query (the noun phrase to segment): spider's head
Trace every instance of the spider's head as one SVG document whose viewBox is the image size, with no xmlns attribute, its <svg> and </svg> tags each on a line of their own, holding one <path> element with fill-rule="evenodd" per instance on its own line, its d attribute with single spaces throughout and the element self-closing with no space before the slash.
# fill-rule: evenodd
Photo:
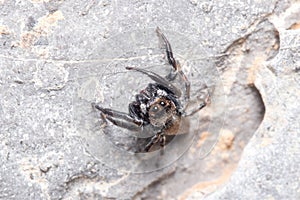
<svg viewBox="0 0 300 200">
<path fill-rule="evenodd" d="M 160 97 L 156 99 L 150 104 L 148 112 L 149 120 L 152 125 L 156 127 L 159 127 L 166 126 L 168 122 L 172 121 L 172 119 L 177 118 L 177 113 L 175 103 L 170 100 L 164 97 Z"/>
</svg>

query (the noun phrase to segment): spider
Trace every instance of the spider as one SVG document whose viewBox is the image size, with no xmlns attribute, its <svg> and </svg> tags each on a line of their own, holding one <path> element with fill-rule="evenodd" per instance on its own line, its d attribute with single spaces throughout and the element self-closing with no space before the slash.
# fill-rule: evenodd
<svg viewBox="0 0 300 200">
<path fill-rule="evenodd" d="M 135 95 L 135 100 L 128 105 L 129 113 L 125 113 L 108 108 L 104 108 L 98 104 L 94 104 L 95 108 L 99 110 L 104 119 L 109 121 L 115 125 L 132 131 L 141 131 L 146 127 L 150 129 L 153 135 L 149 143 L 144 146 L 144 151 L 148 152 L 154 144 L 158 144 L 163 148 L 166 143 L 166 136 L 173 136 L 179 134 L 178 130 L 183 117 L 187 117 L 192 115 L 199 111 L 207 105 L 208 98 L 200 103 L 197 107 L 189 112 L 187 110 L 190 100 L 190 83 L 183 71 L 182 71 L 180 63 L 174 59 L 170 43 L 160 29 L 157 27 L 156 32 L 159 39 L 165 49 L 168 63 L 172 66 L 170 73 L 167 76 L 163 77 L 151 71 L 134 67 L 126 67 L 127 70 L 135 71 L 144 74 L 154 81 L 154 83 L 149 83 L 147 87 L 139 92 L 141 93 Z M 178 88 L 172 83 L 176 77 L 179 77 L 180 84 L 182 84 L 183 92 Z M 182 92 L 186 103 L 185 107 L 179 100 L 182 95 Z"/>
</svg>

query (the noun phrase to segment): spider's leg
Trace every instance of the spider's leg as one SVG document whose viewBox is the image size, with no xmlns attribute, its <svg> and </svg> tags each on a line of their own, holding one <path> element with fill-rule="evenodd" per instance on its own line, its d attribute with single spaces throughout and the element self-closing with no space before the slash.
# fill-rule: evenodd
<svg viewBox="0 0 300 200">
<path fill-rule="evenodd" d="M 182 71 L 180 63 L 174 59 L 173 54 L 171 46 L 169 42 L 165 36 L 159 28 L 157 27 L 156 31 L 158 36 L 163 42 L 164 46 L 166 50 L 166 53 L 169 64 L 172 66 L 174 71 L 171 71 L 167 77 L 168 80 L 171 81 L 175 79 L 177 74 L 179 74 L 180 77 L 183 82 L 185 87 L 185 92 L 184 90 L 185 95 L 184 97 L 187 102 L 190 98 L 190 83 L 183 71 Z"/>
<path fill-rule="evenodd" d="M 102 108 L 101 106 L 97 105 L 95 105 L 95 108 L 99 110 L 104 114 L 107 116 L 110 116 L 115 118 L 119 118 L 135 124 L 140 126 L 143 123 L 140 121 L 135 119 L 128 114 L 123 112 L 118 111 L 108 108 Z"/>
<path fill-rule="evenodd" d="M 177 70 L 176 60 L 174 59 L 172 50 L 171 46 L 169 42 L 165 36 L 159 28 L 157 27 L 156 31 L 159 38 L 163 43 L 164 47 L 166 50 L 167 57 L 169 64 L 173 66 L 174 71 L 178 71 Z"/>
<path fill-rule="evenodd" d="M 203 102 L 201 102 L 199 106 L 192 110 L 188 112 L 187 113 L 187 108 L 185 111 L 184 109 L 184 114 L 181 116 L 186 117 L 188 117 L 193 115 L 199 111 L 207 105 L 205 101 Z"/>
<path fill-rule="evenodd" d="M 159 141 L 161 147 L 164 147 L 166 143 L 166 137 L 163 133 L 162 135 L 161 133 Z"/>
<path fill-rule="evenodd" d="M 164 149 L 166 142 L 166 136 L 163 134 L 162 134 L 159 140 L 160 146 L 162 147 L 161 154 L 162 156 L 164 153 Z"/>
<path fill-rule="evenodd" d="M 188 117 L 193 115 L 202 109 L 208 104 L 210 103 L 210 95 L 209 92 L 205 100 L 203 101 L 202 99 L 202 102 L 197 106 L 199 107 L 197 107 L 192 110 L 188 111 L 188 105 L 189 105 L 188 103 L 184 110 L 184 112 L 182 116 L 184 117 Z"/>
<path fill-rule="evenodd" d="M 183 83 L 185 88 L 184 93 L 184 97 L 186 101 L 189 101 L 190 97 L 190 82 L 187 78 L 183 71 L 182 72 L 180 64 L 181 63 L 177 62 L 178 67 L 179 65 L 178 70 L 178 74 L 180 75 L 182 83 Z"/>
<path fill-rule="evenodd" d="M 151 149 L 150 148 L 160 140 L 161 135 L 158 133 L 159 134 L 155 134 L 151 139 L 150 142 L 146 145 L 144 150 L 147 152 Z"/>
<path fill-rule="evenodd" d="M 150 78 L 157 83 L 158 83 L 166 87 L 171 91 L 177 96 L 180 97 L 181 95 L 181 91 L 175 86 L 170 82 L 164 78 L 157 74 L 151 71 L 139 68 L 131 67 L 126 67 L 127 70 L 134 70 L 142 73 L 146 75 Z"/>
<path fill-rule="evenodd" d="M 166 52 L 166 54 L 168 62 L 172 67 L 170 70 L 169 74 L 166 77 L 167 80 L 172 81 L 176 78 L 178 73 L 177 72 L 176 60 L 174 59 L 172 50 L 171 46 L 169 42 L 165 36 L 159 28 L 157 27 L 156 31 L 161 44 L 162 44 Z"/>
<path fill-rule="evenodd" d="M 141 129 L 142 122 L 135 119 L 126 113 L 121 112 L 117 111 L 107 108 L 102 108 L 101 106 L 97 105 L 95 105 L 95 108 L 101 111 L 105 118 L 117 126 L 128 129 L 129 130 L 137 131 Z"/>
<path fill-rule="evenodd" d="M 106 120 L 107 119 L 115 125 L 120 127 L 123 128 L 133 131 L 137 131 L 141 130 L 141 127 L 133 123 L 128 122 L 117 119 L 110 116 L 105 116 Z"/>
</svg>

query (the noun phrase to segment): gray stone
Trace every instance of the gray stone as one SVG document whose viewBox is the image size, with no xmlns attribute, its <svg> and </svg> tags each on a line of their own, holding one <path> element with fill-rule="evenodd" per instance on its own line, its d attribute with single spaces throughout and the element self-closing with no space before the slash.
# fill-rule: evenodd
<svg viewBox="0 0 300 200">
<path fill-rule="evenodd" d="M 295 1 L 190 1 L 93 1 L 59 1 L 34 0 L 30 1 L 0 1 L 0 167 L 0 198 L 5 199 L 221 199 L 299 199 L 299 151 L 299 107 L 297 101 L 299 94 L 299 3 Z M 142 140 L 135 140 L 130 133 L 103 122 L 91 103 L 98 103 L 126 112 L 128 103 L 134 99 L 134 94 L 140 91 L 151 80 L 136 73 L 130 73 L 125 70 L 126 65 L 150 68 L 160 74 L 168 74 L 168 68 L 155 33 L 157 25 L 161 28 L 171 42 L 175 57 L 180 61 L 192 84 L 192 98 L 203 96 L 203 84 L 207 85 L 212 95 L 211 104 L 190 120 L 191 134 L 175 137 L 174 142 L 167 146 L 164 155 L 156 154 L 134 155 L 126 150 L 145 145 Z"/>
</svg>

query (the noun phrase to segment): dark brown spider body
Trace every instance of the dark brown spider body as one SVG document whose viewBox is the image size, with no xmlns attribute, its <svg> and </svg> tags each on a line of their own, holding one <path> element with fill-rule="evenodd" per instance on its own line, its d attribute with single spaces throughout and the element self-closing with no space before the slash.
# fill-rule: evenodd
<svg viewBox="0 0 300 200">
<path fill-rule="evenodd" d="M 185 112 L 188 105 L 182 106 L 179 100 L 183 92 L 185 101 L 189 105 L 190 91 L 190 84 L 187 78 L 181 69 L 179 62 L 174 59 L 171 46 L 166 38 L 159 28 L 157 28 L 156 32 L 163 43 L 166 50 L 167 59 L 172 68 L 171 72 L 167 76 L 163 77 L 151 71 L 139 68 L 126 67 L 127 70 L 133 70 L 146 75 L 154 81 L 154 83 L 149 83 L 148 86 L 135 96 L 135 101 L 129 104 L 129 114 L 125 113 L 110 109 L 111 108 L 104 108 L 99 105 L 95 105 L 95 108 L 101 111 L 104 117 L 115 125 L 133 131 L 140 131 L 147 127 L 152 133 L 151 140 L 144 149 L 147 153 L 154 144 L 158 143 L 163 147 L 166 141 L 165 135 L 176 135 L 182 133 L 178 131 L 180 127 L 182 117 L 186 117 L 191 115 L 202 109 L 206 104 L 206 102 L 202 102 L 199 107 L 189 113 Z M 174 86 L 172 82 L 178 77 L 184 89 L 183 91 Z"/>
<path fill-rule="evenodd" d="M 136 95 L 136 101 L 129 104 L 129 115 L 134 118 L 138 121 L 142 121 L 144 126 L 151 125 L 157 128 L 164 128 L 168 124 L 172 124 L 176 118 L 176 120 L 180 120 L 181 114 L 180 110 L 181 106 L 177 96 L 175 95 L 173 91 L 167 88 L 162 85 L 155 83 L 150 83 L 146 88 Z"/>
</svg>

